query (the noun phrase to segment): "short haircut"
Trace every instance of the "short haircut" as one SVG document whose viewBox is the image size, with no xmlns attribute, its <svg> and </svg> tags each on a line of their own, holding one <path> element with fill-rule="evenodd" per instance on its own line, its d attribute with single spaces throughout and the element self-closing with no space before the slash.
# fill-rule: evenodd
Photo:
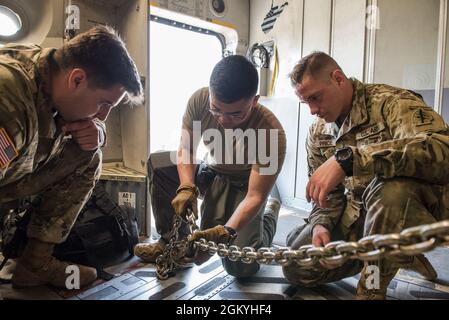
<svg viewBox="0 0 449 320">
<path fill-rule="evenodd" d="M 210 78 L 210 90 L 220 102 L 227 103 L 233 103 L 243 99 L 249 99 L 255 96 L 257 93 L 259 81 L 259 76 L 256 68 L 246 57 L 238 55 L 234 55 L 222 59 L 214 68 Z"/>
<path fill-rule="evenodd" d="M 108 89 L 116 85 L 123 86 L 127 93 L 128 101 L 135 104 L 143 102 L 143 90 L 138 71 L 134 61 L 130 56 L 123 41 L 113 28 L 106 26 L 97 26 L 83 33 L 82 33 L 65 43 L 62 48 L 56 51 L 55 58 L 57 63 L 60 68 L 80 68 L 84 69 L 88 76 L 89 84 L 97 88 Z"/>
<path fill-rule="evenodd" d="M 292 84 L 294 86 L 301 83 L 305 76 L 310 76 L 314 78 L 319 78 L 322 76 L 328 76 L 323 74 L 324 71 L 342 70 L 338 64 L 332 57 L 325 53 L 320 51 L 316 51 L 301 59 L 290 74 L 289 76 Z"/>
</svg>

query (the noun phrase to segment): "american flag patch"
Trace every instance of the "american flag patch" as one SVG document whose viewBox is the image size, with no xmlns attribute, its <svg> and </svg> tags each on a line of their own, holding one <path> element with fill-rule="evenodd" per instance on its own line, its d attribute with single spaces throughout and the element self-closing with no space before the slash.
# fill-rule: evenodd
<svg viewBox="0 0 449 320">
<path fill-rule="evenodd" d="M 10 164 L 18 155 L 18 153 L 13 144 L 5 129 L 4 128 L 0 128 L 0 169 L 2 169 Z"/>
</svg>

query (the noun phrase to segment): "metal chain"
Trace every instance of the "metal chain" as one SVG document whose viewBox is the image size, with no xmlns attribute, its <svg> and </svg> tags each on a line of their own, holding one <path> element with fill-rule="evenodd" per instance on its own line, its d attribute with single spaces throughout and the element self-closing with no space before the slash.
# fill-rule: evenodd
<svg viewBox="0 0 449 320">
<path fill-rule="evenodd" d="M 277 264 L 285 266 L 295 263 L 299 268 L 310 269 L 320 266 L 329 269 L 337 268 L 349 260 L 375 261 L 385 258 L 400 256 L 415 256 L 449 243 L 449 220 L 432 224 L 419 226 L 406 229 L 399 233 L 382 235 L 373 235 L 365 237 L 355 242 L 338 241 L 329 243 L 323 247 L 316 247 L 312 245 L 303 246 L 296 250 L 289 248 L 271 248 L 265 247 L 257 249 L 250 247 L 241 248 L 235 245 L 229 246 L 222 243 L 217 243 L 203 239 L 190 244 L 190 250 L 200 250 L 204 252 L 208 252 L 211 256 L 217 254 L 222 258 L 227 258 L 232 261 L 241 261 L 247 264 L 256 262 L 260 264 Z M 158 269 L 157 274 L 160 279 L 167 279 L 172 272 L 179 266 L 180 255 L 176 245 L 185 248 L 189 246 L 187 238 L 178 242 L 178 230 L 181 224 L 182 219 L 176 216 L 171 236 L 170 242 L 163 254 L 158 259 Z M 186 219 L 192 234 L 199 229 L 196 223 L 196 216 L 189 210 Z M 174 250 L 178 254 L 173 254 Z"/>
<path fill-rule="evenodd" d="M 323 247 L 316 247 L 312 245 L 305 245 L 296 250 L 289 248 L 272 248 L 264 247 L 257 250 L 251 247 L 240 248 L 234 245 L 219 244 L 203 239 L 194 242 L 194 247 L 211 255 L 217 254 L 222 258 L 227 258 L 232 261 L 240 260 L 244 263 L 250 264 L 256 262 L 260 264 L 277 264 L 285 266 L 295 263 L 299 268 L 312 269 L 319 265 L 328 269 L 333 269 L 339 267 L 349 260 L 376 261 L 385 258 L 400 256 L 415 256 L 449 243 L 449 220 L 410 228 L 404 230 L 400 233 L 392 234 L 367 236 L 355 242 L 338 241 L 329 243 Z"/>
<path fill-rule="evenodd" d="M 172 228 L 169 235 L 169 242 L 166 246 L 163 253 L 156 259 L 156 274 L 159 280 L 165 280 L 169 278 L 177 268 L 189 265 L 189 258 L 183 259 L 193 254 L 194 245 L 193 243 L 189 243 L 187 239 L 179 240 L 179 230 L 182 224 L 182 217 L 175 215 Z M 196 223 L 196 215 L 188 208 L 187 222 L 190 230 L 190 234 L 192 234 L 199 229 Z"/>
<path fill-rule="evenodd" d="M 164 251 L 156 260 L 156 273 L 157 277 L 161 280 L 165 280 L 169 278 L 174 273 L 175 269 L 182 266 L 181 259 L 185 253 L 188 244 L 186 240 L 179 241 L 179 229 L 182 223 L 182 219 L 176 215 L 173 220 L 173 226 L 171 231 L 169 235 L 169 242 L 166 246 Z"/>
</svg>

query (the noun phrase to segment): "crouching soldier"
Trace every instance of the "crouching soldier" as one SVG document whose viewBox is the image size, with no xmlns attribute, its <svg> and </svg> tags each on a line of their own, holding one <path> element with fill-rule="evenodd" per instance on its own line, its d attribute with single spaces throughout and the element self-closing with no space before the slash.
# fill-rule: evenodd
<svg viewBox="0 0 449 320">
<path fill-rule="evenodd" d="M 355 79 L 348 79 L 335 61 L 327 54 L 316 52 L 302 59 L 291 74 L 291 80 L 302 103 L 308 104 L 312 114 L 319 116 L 310 129 L 306 144 L 310 178 L 307 187 L 307 199 L 313 202 L 313 208 L 307 223 L 294 229 L 287 239 L 288 245 L 295 249 L 308 244 L 323 246 L 332 241 L 340 240 L 355 241 L 365 236 L 379 234 L 398 233 L 405 228 L 431 223 L 449 218 L 449 129 L 439 114 L 429 107 L 417 93 L 381 84 L 364 84 Z M 372 268 L 359 261 L 350 260 L 341 267 L 330 271 L 319 266 L 313 270 L 304 270 L 294 263 L 284 269 L 285 276 L 294 284 L 305 286 L 314 286 L 348 277 L 361 272 L 357 290 L 357 299 L 385 299 L 388 284 L 396 274 L 399 268 L 411 268 L 431 280 L 437 277 L 435 270 L 423 255 L 414 257 L 403 256 L 395 259 L 383 259 L 376 263 L 380 272 L 380 288 L 367 287 L 366 282 Z"/>
<path fill-rule="evenodd" d="M 151 200 L 157 230 L 161 235 L 160 241 L 152 244 L 138 244 L 135 249 L 135 254 L 147 262 L 154 262 L 163 251 L 167 243 L 175 214 L 185 219 L 189 208 L 197 215 L 197 198 L 202 197 L 201 214 L 201 231 L 195 233 L 190 240 L 197 240 L 201 238 L 218 243 L 233 244 L 241 247 L 250 246 L 256 248 L 271 245 L 275 233 L 280 204 L 277 200 L 267 201 L 271 190 L 282 167 L 285 156 L 286 143 L 284 130 L 275 115 L 259 103 L 257 94 L 258 80 L 257 69 L 243 56 L 230 56 L 218 63 L 212 73 L 209 87 L 198 90 L 190 99 L 183 120 L 183 132 L 179 149 L 177 167 L 166 155 L 164 160 L 159 153 L 151 155 L 149 161 L 149 173 Z M 234 262 L 223 258 L 223 265 L 228 273 L 237 277 L 246 277 L 255 274 L 259 269 L 258 263 L 246 264 L 240 261 Z M 208 150 L 207 158 L 198 165 L 195 164 L 196 152 L 202 136 Z M 207 253 L 195 255 L 196 264 L 204 263 L 211 256 Z M 179 235 L 185 238 L 188 234 L 187 225 L 183 223 Z"/>
<path fill-rule="evenodd" d="M 126 96 L 135 102 L 140 101 L 143 93 L 138 72 L 123 43 L 113 30 L 106 27 L 96 27 L 69 41 L 60 49 L 43 49 L 38 46 L 8 45 L 0 49 L 0 203 L 40 194 L 42 202 L 32 216 L 27 230 L 28 242 L 13 274 L 12 283 L 13 287 L 26 287 L 49 285 L 65 288 L 67 263 L 52 257 L 54 245 L 65 240 L 83 206 L 89 198 L 100 175 L 102 156 L 100 148 L 105 140 L 104 121 L 111 110 Z M 95 269 L 80 265 L 80 285 L 85 286 L 97 278 Z"/>
</svg>

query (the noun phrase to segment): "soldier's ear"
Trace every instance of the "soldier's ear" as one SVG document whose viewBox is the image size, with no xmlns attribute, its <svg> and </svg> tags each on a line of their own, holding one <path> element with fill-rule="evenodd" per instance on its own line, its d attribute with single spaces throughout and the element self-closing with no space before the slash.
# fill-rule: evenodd
<svg viewBox="0 0 449 320">
<path fill-rule="evenodd" d="M 337 69 L 333 71 L 331 76 L 337 84 L 339 86 L 341 86 L 344 82 L 346 78 L 343 72 L 342 71 Z"/>
<path fill-rule="evenodd" d="M 82 86 L 86 85 L 87 80 L 87 76 L 85 71 L 81 69 L 77 68 L 74 68 L 70 73 L 68 79 L 68 83 L 69 89 L 74 90 L 78 89 Z"/>
<path fill-rule="evenodd" d="M 260 95 L 256 95 L 253 100 L 253 105 L 251 106 L 255 107 L 258 103 L 260 98 Z"/>
</svg>

